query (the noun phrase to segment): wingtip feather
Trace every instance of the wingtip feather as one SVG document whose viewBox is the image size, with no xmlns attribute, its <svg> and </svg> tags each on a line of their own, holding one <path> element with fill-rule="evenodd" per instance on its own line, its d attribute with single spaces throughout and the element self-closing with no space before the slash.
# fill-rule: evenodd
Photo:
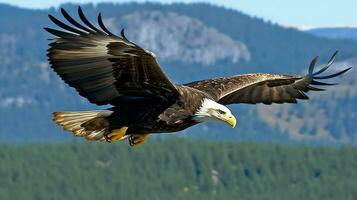
<svg viewBox="0 0 357 200">
<path fill-rule="evenodd" d="M 103 32 L 94 26 L 86 17 L 81 7 L 82 6 L 78 6 L 78 14 L 83 23 L 87 25 L 87 26 L 93 30 L 98 33 L 103 33 Z"/>
<path fill-rule="evenodd" d="M 99 13 L 97 19 L 99 25 L 104 32 L 111 36 L 115 36 L 114 34 L 107 29 L 103 22 L 102 16 L 101 13 Z"/>
<path fill-rule="evenodd" d="M 312 74 L 315 66 L 319 57 L 317 55 L 311 62 L 309 68 L 308 73 L 311 74 Z"/>
<path fill-rule="evenodd" d="M 330 75 L 324 76 L 314 77 L 314 79 L 326 79 L 333 78 L 337 76 L 341 75 L 350 70 L 352 67 L 350 67 L 341 71 Z"/>
</svg>

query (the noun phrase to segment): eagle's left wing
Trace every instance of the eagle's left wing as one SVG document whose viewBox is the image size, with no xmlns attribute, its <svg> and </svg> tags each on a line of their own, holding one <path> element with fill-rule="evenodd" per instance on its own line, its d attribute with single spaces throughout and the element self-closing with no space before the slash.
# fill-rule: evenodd
<svg viewBox="0 0 357 200">
<path fill-rule="evenodd" d="M 260 103 L 268 104 L 277 103 L 296 103 L 298 99 L 308 99 L 308 97 L 305 93 L 311 90 L 316 91 L 321 91 L 325 89 L 316 88 L 311 85 L 321 85 L 326 86 L 335 84 L 324 83 L 316 80 L 321 79 L 329 79 L 340 75 L 351 69 L 348 68 L 334 74 L 325 76 L 317 76 L 328 69 L 332 64 L 338 51 L 336 51 L 331 58 L 326 66 L 325 66 L 318 71 L 314 73 L 314 67 L 317 61 L 318 56 L 313 59 L 310 65 L 308 74 L 304 76 L 283 75 L 271 74 L 247 74 L 230 77 L 198 81 L 186 84 L 185 85 L 205 92 L 218 102 L 222 104 L 245 103 L 253 104 Z"/>
<path fill-rule="evenodd" d="M 62 30 L 50 28 L 44 28 L 50 33 L 56 36 L 52 41 L 48 50 L 48 58 L 52 68 L 69 86 L 73 87 L 78 91 L 80 95 L 86 98 L 92 103 L 99 105 L 111 104 L 120 106 L 122 101 L 137 99 L 158 99 L 167 101 L 171 101 L 173 96 L 178 96 L 178 92 L 174 83 L 172 83 L 160 66 L 153 53 L 128 40 L 122 31 L 120 36 L 115 35 L 108 30 L 104 25 L 101 15 L 98 15 L 98 23 L 99 27 L 94 26 L 85 16 L 81 8 L 78 6 L 78 15 L 82 22 L 78 22 L 73 18 L 62 8 L 61 12 L 70 25 L 68 25 L 49 14 L 50 19 Z"/>
</svg>

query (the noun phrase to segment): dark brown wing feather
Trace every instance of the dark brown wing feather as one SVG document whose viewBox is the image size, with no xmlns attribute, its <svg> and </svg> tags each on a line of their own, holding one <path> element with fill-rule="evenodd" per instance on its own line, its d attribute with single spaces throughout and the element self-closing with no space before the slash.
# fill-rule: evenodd
<svg viewBox="0 0 357 200">
<path fill-rule="evenodd" d="M 275 103 L 296 103 L 298 99 L 308 99 L 308 97 L 305 93 L 311 90 L 316 91 L 320 91 L 325 89 L 316 88 L 311 85 L 335 85 L 316 81 L 318 79 L 327 79 L 335 77 L 344 73 L 350 69 L 350 67 L 337 73 L 327 76 L 317 76 L 326 70 L 333 62 L 337 53 L 335 52 L 326 66 L 314 73 L 314 67 L 317 61 L 317 57 L 311 62 L 308 75 L 304 76 L 279 75 L 273 74 L 247 74 L 224 78 L 220 78 L 208 80 L 198 81 L 186 84 L 185 85 L 205 92 L 218 102 L 222 104 L 245 103 L 253 104 L 258 103 L 270 104 Z"/>
<path fill-rule="evenodd" d="M 99 105 L 108 104 L 116 104 L 118 99 L 137 97 L 167 99 L 173 95 L 177 95 L 177 91 L 175 86 L 169 79 L 162 70 L 153 53 L 138 46 L 127 39 L 122 31 L 121 36 L 117 36 L 108 31 L 103 22 L 100 13 L 98 17 L 98 24 L 102 30 L 94 26 L 88 21 L 79 6 L 78 13 L 84 25 L 75 20 L 63 9 L 61 9 L 63 15 L 72 26 L 69 26 L 49 14 L 51 20 L 65 31 L 48 28 L 44 29 L 57 37 L 51 42 L 48 51 L 48 59 L 54 70 L 65 82 L 76 89 L 81 96 L 85 97 L 91 102 Z"/>
</svg>

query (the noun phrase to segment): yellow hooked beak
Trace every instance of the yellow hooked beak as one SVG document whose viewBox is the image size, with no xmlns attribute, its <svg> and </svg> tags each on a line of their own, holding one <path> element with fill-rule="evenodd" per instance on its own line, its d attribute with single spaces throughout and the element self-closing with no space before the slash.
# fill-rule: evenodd
<svg viewBox="0 0 357 200">
<path fill-rule="evenodd" d="M 236 118 L 231 114 L 227 114 L 229 115 L 225 115 L 223 119 L 223 121 L 225 121 L 227 123 L 233 128 L 236 126 Z"/>
</svg>

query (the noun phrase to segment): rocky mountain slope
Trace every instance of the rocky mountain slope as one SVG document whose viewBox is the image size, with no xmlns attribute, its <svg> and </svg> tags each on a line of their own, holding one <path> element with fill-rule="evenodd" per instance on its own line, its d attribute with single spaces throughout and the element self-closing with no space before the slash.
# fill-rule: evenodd
<svg viewBox="0 0 357 200">
<path fill-rule="evenodd" d="M 126 30 L 131 40 L 143 45 L 143 47 L 147 48 L 156 53 L 158 58 L 162 61 L 170 61 L 181 62 L 191 64 L 198 63 L 204 65 L 213 65 L 218 62 L 226 60 L 236 64 L 242 59 L 246 61 L 250 60 L 250 52 L 244 43 L 234 40 L 226 34 L 220 32 L 214 28 L 204 25 L 201 21 L 184 15 L 180 15 L 174 12 L 165 13 L 156 11 L 151 12 L 135 12 L 122 17 L 122 23 L 115 23 L 115 20 L 109 20 L 114 24 L 123 24 L 123 26 L 128 27 Z M 113 25 L 113 30 L 120 30 L 117 26 Z"/>
</svg>

